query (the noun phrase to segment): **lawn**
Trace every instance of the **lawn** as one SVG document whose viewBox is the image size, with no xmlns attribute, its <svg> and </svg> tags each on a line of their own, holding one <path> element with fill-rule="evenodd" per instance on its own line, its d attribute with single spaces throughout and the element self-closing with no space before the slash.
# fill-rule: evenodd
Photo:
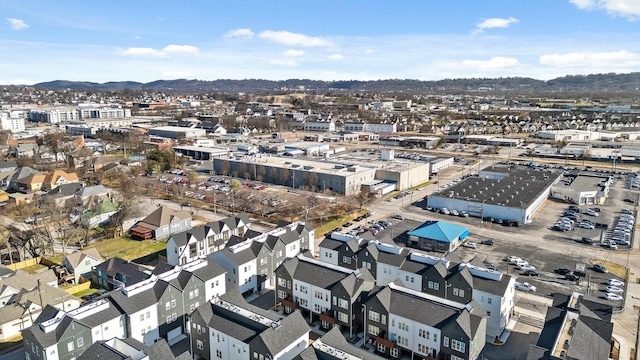
<svg viewBox="0 0 640 360">
<path fill-rule="evenodd" d="M 626 267 L 622 265 L 615 263 L 606 261 L 594 260 L 589 261 L 593 264 L 601 264 L 605 266 L 610 273 L 622 279 L 627 280 L 627 274 Z"/>
<path fill-rule="evenodd" d="M 97 293 L 97 289 L 92 288 L 88 288 L 90 289 L 83 290 L 79 292 L 73 294 L 73 296 L 80 298 L 83 296 L 95 293 L 96 291 Z"/>
<path fill-rule="evenodd" d="M 361 215 L 365 214 L 367 211 L 363 210 L 359 210 L 348 214 L 344 214 L 334 218 L 329 217 L 331 220 L 315 227 L 315 234 L 316 238 L 320 238 L 324 237 L 324 234 L 335 228 L 340 227 L 346 222 L 352 220 Z"/>
<path fill-rule="evenodd" d="M 142 241 L 138 240 L 134 240 L 127 238 L 118 237 L 113 239 L 105 239 L 95 243 L 95 247 L 104 258 L 112 258 L 117 257 L 128 260 L 132 260 L 166 249 L 166 243 L 163 241 L 158 241 L 146 240 Z"/>
</svg>

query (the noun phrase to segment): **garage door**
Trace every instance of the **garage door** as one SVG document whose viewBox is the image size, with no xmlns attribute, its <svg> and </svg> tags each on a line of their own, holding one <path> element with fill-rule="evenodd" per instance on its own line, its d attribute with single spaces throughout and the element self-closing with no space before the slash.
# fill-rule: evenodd
<svg viewBox="0 0 640 360">
<path fill-rule="evenodd" d="M 167 337 L 167 341 L 169 345 L 171 345 L 178 341 L 172 342 L 172 340 L 179 340 L 179 338 L 182 334 L 182 328 L 180 325 L 179 327 L 168 332 Z"/>
</svg>

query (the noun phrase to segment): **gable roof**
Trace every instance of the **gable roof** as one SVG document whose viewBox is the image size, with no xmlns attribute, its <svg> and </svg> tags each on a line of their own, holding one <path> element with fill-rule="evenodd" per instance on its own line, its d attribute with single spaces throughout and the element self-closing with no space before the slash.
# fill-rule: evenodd
<svg viewBox="0 0 640 360">
<path fill-rule="evenodd" d="M 416 236 L 422 238 L 430 239 L 443 242 L 451 242 L 459 238 L 463 238 L 470 233 L 466 227 L 442 221 L 427 221 L 408 233 L 409 236 Z"/>
<path fill-rule="evenodd" d="M 63 197 L 68 196 L 72 196 L 83 188 L 82 184 L 78 182 L 72 182 L 68 183 L 62 184 L 54 189 L 49 191 L 47 194 L 49 196 L 61 196 Z"/>
<path fill-rule="evenodd" d="M 60 178 L 64 178 L 66 181 L 71 182 L 75 182 L 79 181 L 79 179 L 76 173 L 68 173 L 64 171 L 60 170 L 55 170 L 51 173 L 46 175 L 44 182 L 44 183 L 51 184 L 55 184 Z"/>
<path fill-rule="evenodd" d="M 75 195 L 82 198 L 88 197 L 96 195 L 105 195 L 109 194 L 109 190 L 108 190 L 102 185 L 95 185 L 91 186 L 88 186 L 76 192 Z"/>
<path fill-rule="evenodd" d="M 103 259 L 96 248 L 89 248 L 80 251 L 76 251 L 70 254 L 66 255 L 67 262 L 74 268 L 78 266 L 86 257 L 102 262 Z"/>
<path fill-rule="evenodd" d="M 157 228 L 162 226 L 167 225 L 175 221 L 180 221 L 186 219 L 190 219 L 191 215 L 186 211 L 177 211 L 163 205 L 159 207 L 146 217 L 140 221 L 141 225 L 149 225 L 152 227 Z"/>
</svg>

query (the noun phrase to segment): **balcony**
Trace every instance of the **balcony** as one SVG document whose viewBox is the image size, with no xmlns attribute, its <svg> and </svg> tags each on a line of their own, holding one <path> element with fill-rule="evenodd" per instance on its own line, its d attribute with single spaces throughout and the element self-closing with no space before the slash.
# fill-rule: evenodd
<svg viewBox="0 0 640 360">
<path fill-rule="evenodd" d="M 396 343 L 392 341 L 386 339 L 382 337 L 379 336 L 375 338 L 375 343 L 382 345 L 389 349 L 394 348 L 396 347 Z"/>
<path fill-rule="evenodd" d="M 329 312 L 327 311 L 324 312 L 319 314 L 318 315 L 320 319 L 320 320 L 328 323 L 332 325 L 338 324 L 337 323 L 337 319 L 327 314 Z"/>
</svg>

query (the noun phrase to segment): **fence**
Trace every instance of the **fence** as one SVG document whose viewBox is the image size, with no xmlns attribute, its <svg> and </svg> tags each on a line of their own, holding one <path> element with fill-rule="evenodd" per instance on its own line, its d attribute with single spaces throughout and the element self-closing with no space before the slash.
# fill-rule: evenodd
<svg viewBox="0 0 640 360">
<path fill-rule="evenodd" d="M 542 329 L 544 326 L 544 319 L 542 319 L 528 315 L 517 312 L 514 312 L 514 315 L 518 317 L 518 322 L 519 322 L 535 327 Z"/>
<path fill-rule="evenodd" d="M 91 286 L 91 281 L 82 277 L 80 277 L 80 284 L 69 287 L 64 289 L 66 293 L 73 294 L 89 289 Z"/>
<path fill-rule="evenodd" d="M 41 257 L 35 257 L 37 258 L 28 259 L 17 263 L 6 265 L 8 268 L 14 271 L 28 267 L 42 263 L 41 262 Z"/>
</svg>

